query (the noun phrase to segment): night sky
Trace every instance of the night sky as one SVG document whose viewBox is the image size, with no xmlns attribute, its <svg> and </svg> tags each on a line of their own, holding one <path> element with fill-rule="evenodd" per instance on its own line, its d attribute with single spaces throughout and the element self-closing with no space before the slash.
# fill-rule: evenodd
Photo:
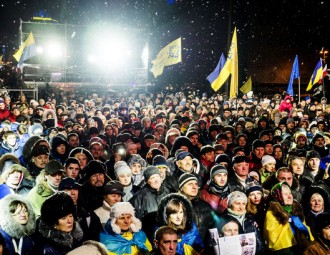
<svg viewBox="0 0 330 255">
<path fill-rule="evenodd" d="M 154 1 L 136 0 L 105 0 L 101 1 L 73 0 L 69 1 L 55 0 L 2 0 L 0 6 L 0 44 L 6 46 L 7 54 L 14 51 L 17 46 L 19 18 L 30 20 L 34 13 L 40 10 L 47 10 L 51 17 L 61 23 L 88 25 L 89 24 L 114 24 L 120 26 L 149 29 L 150 33 L 149 42 L 151 60 L 155 57 L 159 50 L 167 44 L 180 36 L 183 40 L 183 63 L 165 69 L 164 73 L 155 81 L 150 73 L 150 81 L 160 84 L 191 82 L 207 85 L 205 78 L 215 67 L 222 52 L 227 56 L 228 32 L 230 39 L 233 28 L 237 26 L 240 79 L 238 83 L 242 84 L 251 74 L 254 81 L 261 83 L 266 82 L 273 71 L 277 75 L 273 83 L 288 83 L 294 57 L 298 53 L 301 70 L 302 82 L 307 83 L 319 57 L 319 52 L 323 46 L 329 50 L 329 1 L 324 0 L 278 1 L 274 0 L 262 1 L 244 1 L 198 0 L 190 1 L 158 0 Z"/>
</svg>

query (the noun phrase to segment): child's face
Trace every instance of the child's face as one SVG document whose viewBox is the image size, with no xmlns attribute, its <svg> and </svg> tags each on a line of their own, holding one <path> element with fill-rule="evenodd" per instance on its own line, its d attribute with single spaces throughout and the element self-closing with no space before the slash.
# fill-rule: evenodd
<svg viewBox="0 0 330 255">
<path fill-rule="evenodd" d="M 133 175 L 137 175 L 141 173 L 141 168 L 142 170 L 141 164 L 137 163 L 135 163 L 131 166 L 131 170 Z"/>
<path fill-rule="evenodd" d="M 14 146 L 16 143 L 16 135 L 9 135 L 6 140 L 7 144 L 11 146 Z"/>
</svg>

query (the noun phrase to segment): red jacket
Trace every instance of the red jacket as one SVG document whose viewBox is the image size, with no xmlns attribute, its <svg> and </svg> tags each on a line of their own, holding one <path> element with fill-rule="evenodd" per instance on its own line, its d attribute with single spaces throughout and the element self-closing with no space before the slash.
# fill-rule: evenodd
<svg viewBox="0 0 330 255">
<path fill-rule="evenodd" d="M 3 109 L 5 110 L 0 110 L 0 121 L 2 121 L 9 117 L 10 115 L 10 111 L 7 109 Z"/>
</svg>

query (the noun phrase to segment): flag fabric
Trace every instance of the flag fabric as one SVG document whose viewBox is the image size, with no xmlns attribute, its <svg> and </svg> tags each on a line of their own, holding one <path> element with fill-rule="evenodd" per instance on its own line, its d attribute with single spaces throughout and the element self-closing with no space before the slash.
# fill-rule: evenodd
<svg viewBox="0 0 330 255">
<path fill-rule="evenodd" d="M 36 55 L 37 55 L 37 49 L 34 38 L 32 33 L 31 31 L 28 37 L 25 42 L 21 45 L 19 49 L 13 56 L 17 61 L 18 62 L 18 66 L 21 66 L 25 60 L 26 60 Z"/>
<path fill-rule="evenodd" d="M 327 68 L 327 64 L 326 64 L 323 69 L 322 72 L 322 76 L 320 80 L 319 79 L 318 83 L 321 84 L 323 80 L 328 74 Z"/>
<path fill-rule="evenodd" d="M 181 37 L 172 42 L 166 46 L 159 52 L 157 56 L 152 62 L 153 65 L 150 71 L 152 72 L 155 78 L 163 73 L 164 66 L 168 66 L 176 64 L 180 62 L 182 62 L 181 43 Z"/>
<path fill-rule="evenodd" d="M 3 56 L 1 54 L 0 57 L 0 65 L 2 62 Z"/>
<path fill-rule="evenodd" d="M 321 79 L 323 74 L 322 65 L 322 59 L 320 59 L 317 64 L 312 75 L 310 80 L 306 89 L 306 91 L 309 91 L 312 87 L 315 84 Z"/>
<path fill-rule="evenodd" d="M 211 85 L 214 91 L 218 91 L 221 88 L 228 78 L 230 74 L 231 76 L 230 89 L 230 93 L 229 97 L 232 98 L 237 97 L 238 89 L 238 62 L 237 41 L 237 36 L 236 29 L 235 27 L 232 39 L 231 44 L 226 62 L 218 77 L 216 79 Z"/>
<path fill-rule="evenodd" d="M 246 94 L 250 91 L 252 91 L 252 80 L 251 75 L 249 78 L 245 83 L 240 89 L 240 91 L 244 94 Z"/>
<path fill-rule="evenodd" d="M 298 57 L 297 54 L 293 63 L 292 70 L 288 86 L 287 91 L 287 93 L 291 96 L 293 96 L 294 93 L 293 88 L 293 83 L 294 79 L 296 79 L 300 77 L 299 67 L 298 58 Z"/>
<path fill-rule="evenodd" d="M 212 73 L 206 78 L 210 83 L 211 85 L 214 82 L 219 75 L 221 70 L 222 70 L 225 64 L 226 60 L 223 53 L 222 53 L 219 61 L 216 67 Z"/>
</svg>

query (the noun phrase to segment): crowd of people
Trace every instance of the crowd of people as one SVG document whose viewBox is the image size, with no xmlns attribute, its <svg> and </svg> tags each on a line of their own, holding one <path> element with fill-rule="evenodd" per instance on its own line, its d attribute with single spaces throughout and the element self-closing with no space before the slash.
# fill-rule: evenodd
<svg viewBox="0 0 330 255">
<path fill-rule="evenodd" d="M 253 254 L 330 254 L 330 182 L 329 174 L 330 150 L 330 107 L 324 98 L 318 100 L 307 96 L 296 101 L 291 96 L 255 97 L 252 91 L 239 98 L 229 99 L 219 93 L 208 97 L 205 92 L 200 96 L 195 93 L 144 93 L 125 96 L 118 94 L 95 94 L 85 95 L 74 92 L 59 91 L 42 100 L 29 99 L 22 93 L 17 99 L 5 94 L 0 100 L 0 130 L 1 134 L 0 157 L 0 254 L 68 255 L 87 254 L 146 254 L 169 255 L 220 254 L 218 238 L 253 233 L 256 243 Z M 210 235 L 212 229 L 217 229 L 218 236 Z"/>
</svg>

